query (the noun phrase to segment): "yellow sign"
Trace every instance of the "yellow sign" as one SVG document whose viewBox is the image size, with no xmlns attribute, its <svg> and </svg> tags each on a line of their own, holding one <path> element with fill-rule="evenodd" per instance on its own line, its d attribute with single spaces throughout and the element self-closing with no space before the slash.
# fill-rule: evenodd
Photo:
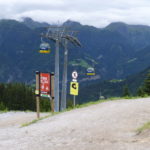
<svg viewBox="0 0 150 150">
<path fill-rule="evenodd" d="M 35 94 L 38 95 L 39 94 L 39 90 L 35 90 Z"/>
<path fill-rule="evenodd" d="M 79 86 L 78 82 L 71 82 L 70 85 L 70 94 L 73 95 L 78 95 Z"/>
</svg>

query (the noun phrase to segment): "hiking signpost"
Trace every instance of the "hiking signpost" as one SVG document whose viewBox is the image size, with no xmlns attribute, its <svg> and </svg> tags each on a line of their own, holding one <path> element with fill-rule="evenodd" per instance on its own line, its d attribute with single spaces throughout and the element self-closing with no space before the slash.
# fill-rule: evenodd
<svg viewBox="0 0 150 150">
<path fill-rule="evenodd" d="M 51 108 L 53 113 L 54 111 L 54 103 L 53 105 L 54 101 L 54 74 L 52 73 L 42 73 L 38 71 L 36 73 L 36 88 L 35 92 L 36 96 L 36 106 L 37 114 L 37 118 L 40 118 L 40 97 L 42 97 L 49 98 L 51 101 Z"/>
<path fill-rule="evenodd" d="M 76 104 L 76 99 L 75 98 L 77 97 L 74 97 L 78 95 L 79 87 L 79 83 L 77 81 L 78 74 L 77 71 L 73 71 L 72 74 L 72 78 L 73 78 L 71 83 L 70 84 L 70 95 L 73 95 L 73 104 L 74 108 Z"/>
</svg>

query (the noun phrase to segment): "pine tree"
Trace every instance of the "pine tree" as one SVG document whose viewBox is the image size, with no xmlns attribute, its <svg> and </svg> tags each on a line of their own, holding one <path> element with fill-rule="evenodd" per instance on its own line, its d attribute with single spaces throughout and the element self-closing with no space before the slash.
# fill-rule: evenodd
<svg viewBox="0 0 150 150">
<path fill-rule="evenodd" d="M 146 78 L 144 82 L 144 88 L 143 88 L 145 93 L 148 95 L 150 95 L 150 71 L 149 71 Z"/>
<path fill-rule="evenodd" d="M 123 97 L 129 97 L 130 96 L 129 89 L 127 85 L 126 84 L 123 88 Z"/>
<path fill-rule="evenodd" d="M 145 91 L 144 93 L 143 87 L 139 87 L 141 88 L 138 88 L 137 92 L 137 96 L 144 97 L 145 95 Z"/>
</svg>

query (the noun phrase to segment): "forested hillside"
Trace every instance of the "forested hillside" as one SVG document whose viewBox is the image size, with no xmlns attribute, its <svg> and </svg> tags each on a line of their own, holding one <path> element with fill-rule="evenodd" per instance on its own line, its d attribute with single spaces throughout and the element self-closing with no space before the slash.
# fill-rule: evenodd
<svg viewBox="0 0 150 150">
<path fill-rule="evenodd" d="M 83 84 L 81 84 L 80 96 L 78 97 L 78 101 L 79 103 L 86 102 L 90 101 L 91 99 L 94 100 L 98 100 L 102 95 L 102 98 L 118 97 L 123 97 L 125 88 L 128 88 L 129 95 L 125 95 L 128 96 L 139 96 L 150 95 L 150 83 L 150 67 L 137 74 L 132 75 L 123 80 L 110 80 L 102 81 L 98 80 L 94 82 L 90 82 Z"/>
<path fill-rule="evenodd" d="M 0 111 L 5 110 L 14 110 L 27 111 L 25 110 L 35 111 L 36 109 L 35 93 L 35 89 L 32 87 L 23 83 L 10 83 L 8 84 L 0 84 Z M 50 111 L 50 101 L 47 99 L 41 98 L 40 105 L 41 111 Z"/>
<path fill-rule="evenodd" d="M 100 80 L 93 83 L 92 81 L 85 83 L 81 83 L 80 86 L 79 95 L 76 99 L 76 104 L 80 104 L 85 103 L 91 101 L 95 101 L 99 99 L 108 99 L 111 97 L 116 97 L 129 96 L 127 97 L 134 96 L 140 96 L 144 97 L 145 96 L 150 95 L 150 68 L 148 68 L 141 73 L 131 76 L 124 80 L 114 80 L 100 81 Z M 23 84 L 25 83 L 11 83 L 7 84 L 0 84 L 0 110 L 30 110 L 35 111 L 35 106 L 36 108 L 35 101 L 35 90 L 34 86 Z M 41 112 L 42 111 L 50 111 L 50 100 L 45 98 L 41 98 L 40 105 Z M 72 107 L 73 105 L 73 97 L 68 95 L 67 100 L 67 107 Z"/>
</svg>

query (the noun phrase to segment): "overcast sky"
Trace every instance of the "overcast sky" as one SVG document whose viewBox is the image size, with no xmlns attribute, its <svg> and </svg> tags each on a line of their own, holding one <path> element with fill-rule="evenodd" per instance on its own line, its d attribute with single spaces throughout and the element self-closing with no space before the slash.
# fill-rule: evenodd
<svg viewBox="0 0 150 150">
<path fill-rule="evenodd" d="M 0 18 L 2 19 L 6 18 L 7 19 L 19 19 L 22 17 L 30 17 L 37 21 L 52 23 L 61 23 L 69 19 L 71 20 L 78 21 L 83 24 L 93 25 L 94 26 L 99 27 L 103 27 L 107 25 L 112 22 L 121 21 L 130 24 L 137 24 L 150 25 L 150 0 L 0 0 Z"/>
</svg>

